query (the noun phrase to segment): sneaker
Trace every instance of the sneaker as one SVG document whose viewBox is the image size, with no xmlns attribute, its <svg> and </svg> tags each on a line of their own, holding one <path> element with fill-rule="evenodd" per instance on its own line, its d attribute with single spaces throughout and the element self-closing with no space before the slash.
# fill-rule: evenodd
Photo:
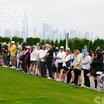
<svg viewBox="0 0 104 104">
<path fill-rule="evenodd" d="M 81 87 L 87 87 L 85 85 L 81 85 Z"/>
<path fill-rule="evenodd" d="M 65 80 L 64 83 L 67 83 Z"/>
<path fill-rule="evenodd" d="M 47 77 L 47 79 L 53 79 L 51 77 Z"/>
<path fill-rule="evenodd" d="M 74 81 L 71 81 L 70 84 L 75 85 Z"/>
<path fill-rule="evenodd" d="M 55 80 L 60 82 L 62 80 L 58 78 Z"/>
<path fill-rule="evenodd" d="M 81 84 L 78 84 L 78 86 L 81 86 Z"/>
</svg>

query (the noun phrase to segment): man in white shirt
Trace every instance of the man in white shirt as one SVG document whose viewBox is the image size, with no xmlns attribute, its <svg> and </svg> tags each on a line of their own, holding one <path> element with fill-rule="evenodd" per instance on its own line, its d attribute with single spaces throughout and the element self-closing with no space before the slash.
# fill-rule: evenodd
<svg viewBox="0 0 104 104">
<path fill-rule="evenodd" d="M 56 59 L 58 63 L 58 78 L 60 78 L 60 70 L 62 69 L 63 61 L 63 60 L 66 55 L 65 50 L 64 52 L 64 47 L 62 46 L 61 45 L 60 50 L 57 55 Z"/>
</svg>

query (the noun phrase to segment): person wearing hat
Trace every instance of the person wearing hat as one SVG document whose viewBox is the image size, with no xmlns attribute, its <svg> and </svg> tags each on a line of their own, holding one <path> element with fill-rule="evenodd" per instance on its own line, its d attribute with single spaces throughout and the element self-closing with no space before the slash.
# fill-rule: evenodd
<svg viewBox="0 0 104 104">
<path fill-rule="evenodd" d="M 15 41 L 13 41 L 12 40 L 11 45 L 9 49 L 10 55 L 10 62 L 12 63 L 10 63 L 13 68 L 15 68 L 16 64 L 16 49 L 17 51 Z"/>
<path fill-rule="evenodd" d="M 58 72 L 57 72 L 58 74 L 58 78 L 55 80 L 60 80 L 60 70 L 62 69 L 63 61 L 63 60 L 66 55 L 65 50 L 64 52 L 64 48 L 65 47 L 61 46 L 56 58 L 56 59 L 58 63 Z"/>
</svg>

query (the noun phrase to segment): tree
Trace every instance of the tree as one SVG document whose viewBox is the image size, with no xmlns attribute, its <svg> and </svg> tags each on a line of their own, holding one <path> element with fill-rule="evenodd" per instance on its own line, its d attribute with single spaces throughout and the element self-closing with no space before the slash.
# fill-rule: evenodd
<svg viewBox="0 0 104 104">
<path fill-rule="evenodd" d="M 2 37 L 1 40 L 2 38 L 2 42 L 8 42 L 6 43 L 10 42 L 10 38 L 8 37 Z"/>
<path fill-rule="evenodd" d="M 43 45 L 45 44 L 45 40 L 40 40 L 40 44 Z"/>
<path fill-rule="evenodd" d="M 59 43 L 59 47 L 61 46 L 65 46 L 63 47 L 66 48 L 66 40 L 64 39 L 65 40 L 60 40 Z"/>
<path fill-rule="evenodd" d="M 73 53 L 74 50 L 73 43 L 73 39 L 69 39 L 68 42 L 68 46 Z"/>
<path fill-rule="evenodd" d="M 57 41 L 56 39 L 54 43 L 55 47 L 59 47 L 58 39 Z"/>
<path fill-rule="evenodd" d="M 12 41 L 23 43 L 25 41 L 23 40 L 25 39 L 21 38 L 14 36 L 13 38 L 12 36 Z"/>
<path fill-rule="evenodd" d="M 34 45 L 35 45 L 40 42 L 40 38 L 36 38 L 30 37 L 26 39 L 26 44 L 31 46 Z"/>
<path fill-rule="evenodd" d="M 99 46 L 100 46 L 104 45 L 104 40 L 102 39 L 96 39 L 93 44 L 94 50 Z"/>
</svg>

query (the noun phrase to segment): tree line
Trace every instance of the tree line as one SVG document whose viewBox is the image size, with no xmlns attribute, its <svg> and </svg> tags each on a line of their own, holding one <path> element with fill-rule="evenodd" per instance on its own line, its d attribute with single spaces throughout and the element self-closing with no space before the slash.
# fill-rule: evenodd
<svg viewBox="0 0 104 104">
<path fill-rule="evenodd" d="M 53 40 L 45 39 L 47 40 L 43 39 L 30 37 L 25 40 L 27 41 L 24 42 L 24 39 L 19 37 L 13 36 L 15 37 L 0 37 L 0 42 L 7 42 L 7 43 L 11 41 L 13 41 L 21 43 L 26 43 L 24 44 L 28 45 L 33 46 L 31 45 L 36 45 L 36 43 L 40 43 L 42 45 L 49 43 L 56 47 L 64 46 L 65 48 L 66 40 L 65 39 L 61 40 L 57 41 L 59 40 Z M 74 51 L 74 49 L 79 48 L 77 47 L 83 48 L 85 44 L 86 46 L 87 44 L 88 49 L 93 51 L 97 48 L 96 47 L 104 45 L 104 39 L 97 39 L 93 41 L 83 38 L 84 39 L 76 38 L 71 38 L 73 39 L 68 39 L 68 48 L 69 46 L 71 50 Z"/>
</svg>

